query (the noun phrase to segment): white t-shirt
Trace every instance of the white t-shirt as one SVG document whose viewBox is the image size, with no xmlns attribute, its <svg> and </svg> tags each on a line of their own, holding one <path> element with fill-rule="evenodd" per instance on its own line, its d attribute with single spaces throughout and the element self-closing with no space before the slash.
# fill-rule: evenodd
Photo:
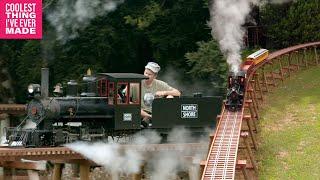
<svg viewBox="0 0 320 180">
<path fill-rule="evenodd" d="M 144 80 L 143 82 L 142 80 L 141 91 L 141 108 L 146 111 L 150 113 L 152 112 L 152 102 L 157 91 L 170 91 L 174 89 L 166 83 L 160 80 L 155 79 L 151 82 L 153 83 L 149 86 L 146 85 Z"/>
</svg>

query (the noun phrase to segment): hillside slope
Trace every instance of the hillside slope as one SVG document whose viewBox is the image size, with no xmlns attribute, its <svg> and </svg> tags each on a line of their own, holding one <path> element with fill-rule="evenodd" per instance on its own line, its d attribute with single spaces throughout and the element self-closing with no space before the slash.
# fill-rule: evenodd
<svg viewBox="0 0 320 180">
<path fill-rule="evenodd" d="M 320 89 L 320 71 L 319 66 L 311 69 L 305 70 L 297 73 L 275 89 L 267 97 L 266 104 L 262 112 L 259 124 L 260 128 L 259 137 L 259 149 L 257 152 L 257 157 L 259 161 L 259 179 L 319 179 L 320 175 Z"/>
</svg>

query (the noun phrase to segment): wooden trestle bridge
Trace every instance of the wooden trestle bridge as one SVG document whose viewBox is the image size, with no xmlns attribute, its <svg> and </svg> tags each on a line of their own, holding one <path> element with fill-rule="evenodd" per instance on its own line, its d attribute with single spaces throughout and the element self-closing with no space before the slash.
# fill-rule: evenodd
<svg viewBox="0 0 320 180">
<path fill-rule="evenodd" d="M 293 73 L 306 68 L 319 65 L 320 61 L 318 53 L 320 42 L 315 42 L 290 47 L 271 53 L 265 60 L 254 67 L 250 74 L 247 74 L 246 90 L 243 109 L 233 112 L 225 109 L 223 104 L 221 113 L 217 118 L 217 127 L 214 134 L 210 135 L 209 151 L 206 159 L 200 162 L 200 175 L 202 180 L 225 179 L 257 179 L 258 166 L 254 157 L 254 152 L 257 148 L 255 136 L 258 131 L 257 124 L 259 117 L 259 110 L 263 104 L 266 94 L 279 84 L 283 83 L 284 79 L 289 78 Z M 52 160 L 55 162 L 53 175 L 53 179 L 61 179 L 61 163 L 71 162 L 80 164 L 80 179 L 89 179 L 89 168 L 92 163 L 79 154 L 65 147 L 47 148 L 10 148 L 0 147 L 0 166 L 10 168 L 33 169 L 37 169 L 33 163 L 20 162 L 22 158 L 34 160 Z M 139 151 L 178 151 L 187 147 L 189 149 L 207 149 L 209 146 L 202 144 L 175 144 L 169 145 L 156 144 L 145 146 L 137 146 L 123 145 L 123 148 L 133 148 Z M 0 113 L 15 114 L 23 113 L 26 108 L 22 105 L 0 105 Z M 132 179 L 140 179 L 141 175 L 134 175 Z"/>
<path fill-rule="evenodd" d="M 253 151 L 257 149 L 257 145 L 254 134 L 258 132 L 257 125 L 257 120 L 260 118 L 258 112 L 264 100 L 264 95 L 269 92 L 286 78 L 290 77 L 292 74 L 301 69 L 319 65 L 319 57 L 317 52 L 320 46 L 320 42 L 315 42 L 295 46 L 280 50 L 269 55 L 267 59 L 255 66 L 247 77 L 246 91 L 244 101 L 244 105 L 242 109 L 236 112 L 233 112 L 223 108 L 221 114 L 218 118 L 219 122 L 215 134 L 212 138 L 207 158 L 202 164 L 202 180 L 225 179 L 235 179 L 236 171 L 237 169 L 243 172 L 236 177 L 241 176 L 245 179 L 257 179 L 258 168 L 253 153 Z M 239 142 L 243 142 L 245 151 L 243 158 L 239 152 L 241 147 Z M 252 169 L 254 172 L 249 173 L 247 169 Z"/>
</svg>

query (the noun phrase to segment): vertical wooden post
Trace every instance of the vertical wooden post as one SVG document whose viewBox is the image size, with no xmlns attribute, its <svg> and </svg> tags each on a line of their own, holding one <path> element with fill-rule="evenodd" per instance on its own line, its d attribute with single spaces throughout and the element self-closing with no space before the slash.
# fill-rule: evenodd
<svg viewBox="0 0 320 180">
<path fill-rule="evenodd" d="M 85 162 L 81 163 L 80 164 L 80 180 L 89 180 L 90 168 L 90 167 L 89 163 Z"/>
<path fill-rule="evenodd" d="M 248 99 L 251 99 L 253 102 L 254 109 L 255 107 L 256 106 L 257 106 L 256 102 L 256 98 L 254 96 L 254 90 L 250 85 L 249 88 L 247 90 L 248 95 Z"/>
<path fill-rule="evenodd" d="M 207 163 L 206 161 L 201 161 L 200 164 L 200 169 L 199 174 L 200 178 L 198 179 L 201 179 L 201 175 L 202 176 L 204 172 L 205 166 Z"/>
<path fill-rule="evenodd" d="M 263 66 L 262 69 L 263 73 L 262 71 L 263 75 L 264 84 L 266 89 L 266 92 L 269 92 L 269 90 L 266 77 L 265 70 Z"/>
<path fill-rule="evenodd" d="M 249 117 L 244 120 L 246 120 L 249 131 L 252 141 L 253 145 L 254 145 L 254 149 L 257 150 L 257 146 L 253 130 L 251 126 L 250 120 L 251 121 L 253 121 L 251 122 L 256 121 L 250 117 Z"/>
<path fill-rule="evenodd" d="M 110 172 L 111 176 L 111 180 L 119 180 L 119 173 L 118 172 L 113 170 L 113 171 Z"/>
<path fill-rule="evenodd" d="M 248 99 L 250 100 L 246 100 L 246 102 L 244 103 L 246 103 L 249 110 L 252 118 L 257 119 L 258 119 L 258 115 L 257 112 L 254 111 L 252 107 L 252 101 L 253 103 L 252 99 Z"/>
<path fill-rule="evenodd" d="M 274 74 L 275 73 L 271 70 L 271 77 L 274 88 L 276 85 Z M 274 66 L 273 62 L 270 62 L 271 69 L 275 69 L 274 68 Z"/>
<path fill-rule="evenodd" d="M 246 160 L 238 160 L 237 163 L 237 165 L 242 172 L 245 180 L 249 180 L 250 179 L 247 173 L 246 168 Z"/>
<path fill-rule="evenodd" d="M 300 68 L 300 64 L 299 55 L 299 51 L 294 51 L 295 55 L 295 57 L 297 65 L 297 70 L 301 69 Z"/>
<path fill-rule="evenodd" d="M 303 60 L 305 64 L 306 69 L 308 67 L 308 63 L 306 51 L 306 48 L 303 48 Z"/>
<path fill-rule="evenodd" d="M 13 175 L 11 171 L 11 168 L 4 167 L 3 170 L 4 176 L 3 174 L 4 180 L 8 179 L 12 179 Z"/>
<path fill-rule="evenodd" d="M 60 163 L 55 163 L 54 166 L 52 178 L 52 180 L 61 180 L 61 179 L 62 167 L 61 169 L 62 164 Z"/>
<path fill-rule="evenodd" d="M 5 113 L 1 113 L 3 114 L 0 114 L 0 119 L 1 117 L 0 122 L 0 136 L 1 138 L 5 136 L 4 133 L 3 129 L 6 127 L 9 127 L 10 126 L 10 122 L 9 115 Z"/>
<path fill-rule="evenodd" d="M 289 54 L 285 54 L 287 55 L 288 63 L 288 74 L 289 78 L 291 75 L 291 53 Z"/>
<path fill-rule="evenodd" d="M 140 167 L 139 172 L 132 174 L 131 179 L 134 180 L 141 180 L 142 178 L 142 174 L 144 171 L 145 164 L 143 162 L 142 165 Z"/>
<path fill-rule="evenodd" d="M 79 164 L 71 164 L 72 171 L 73 175 L 71 176 L 76 177 L 80 176 L 79 175 L 79 170 L 80 172 L 79 168 Z"/>
<path fill-rule="evenodd" d="M 281 80 L 283 84 L 284 76 L 284 75 L 282 67 L 282 63 L 280 58 L 277 58 L 279 62 L 280 72 Z"/>
<path fill-rule="evenodd" d="M 261 101 L 263 101 L 263 94 L 260 82 L 258 75 L 259 74 L 254 74 L 255 80 L 256 78 L 255 83 L 256 83 L 258 88 L 257 89 L 259 90 L 260 94 Z"/>
<path fill-rule="evenodd" d="M 220 121 L 221 117 L 221 115 L 217 115 L 216 120 L 216 127 L 217 127 Z"/>
<path fill-rule="evenodd" d="M 258 173 L 258 170 L 257 165 L 254 158 L 250 145 L 247 139 L 248 135 L 248 132 L 241 132 L 241 137 L 243 138 L 248 154 L 252 165 L 255 172 Z"/>
<path fill-rule="evenodd" d="M 4 180 L 5 179 L 4 168 L 2 167 L 0 167 L 0 180 Z"/>
<path fill-rule="evenodd" d="M 27 170 L 28 176 L 30 180 L 40 180 L 40 178 L 38 172 L 39 171 L 31 170 Z"/>
<path fill-rule="evenodd" d="M 190 166 L 188 170 L 188 175 L 190 180 L 197 180 L 201 178 L 199 172 L 199 168 L 195 166 L 197 165 L 194 164 Z"/>
<path fill-rule="evenodd" d="M 250 86 L 252 90 L 251 97 L 252 95 L 252 97 L 255 101 L 255 105 L 258 111 L 259 107 L 259 102 L 257 98 L 257 96 L 255 88 L 255 80 L 251 80 L 250 85 Z"/>
<path fill-rule="evenodd" d="M 253 94 L 253 92 L 249 92 L 249 95 L 252 100 L 253 109 L 255 114 L 255 117 L 253 118 L 259 119 L 258 109 L 258 105 L 257 100 L 252 94 Z"/>
<path fill-rule="evenodd" d="M 318 65 L 319 64 L 318 59 L 317 50 L 317 46 L 314 46 L 314 50 L 315 56 L 316 65 Z"/>
</svg>

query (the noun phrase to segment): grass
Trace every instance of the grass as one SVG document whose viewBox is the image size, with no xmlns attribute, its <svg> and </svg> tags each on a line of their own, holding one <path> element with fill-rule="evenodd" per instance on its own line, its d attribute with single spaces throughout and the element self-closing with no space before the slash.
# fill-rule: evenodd
<svg viewBox="0 0 320 180">
<path fill-rule="evenodd" d="M 311 69 L 305 70 L 297 73 L 274 90 L 268 95 L 266 104 L 261 114 L 261 118 L 259 122 L 260 130 L 259 137 L 259 149 L 256 154 L 259 164 L 259 179 L 265 180 L 274 179 L 320 179 L 320 71 L 319 66 Z"/>
</svg>

